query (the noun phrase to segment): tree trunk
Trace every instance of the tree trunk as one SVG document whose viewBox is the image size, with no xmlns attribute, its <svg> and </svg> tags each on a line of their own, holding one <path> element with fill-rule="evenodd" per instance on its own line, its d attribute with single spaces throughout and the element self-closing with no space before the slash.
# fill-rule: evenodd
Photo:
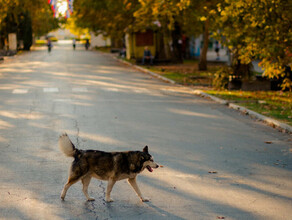
<svg viewBox="0 0 292 220">
<path fill-rule="evenodd" d="M 32 23 L 30 15 L 27 11 L 24 15 L 24 19 L 23 24 L 24 22 L 23 37 L 23 49 L 26 50 L 30 50 L 30 48 L 32 45 L 33 36 L 32 33 Z"/>
<path fill-rule="evenodd" d="M 164 39 L 164 34 L 162 32 L 158 32 L 157 30 L 155 37 L 156 35 L 156 50 L 155 59 L 158 60 L 165 60 L 166 58 L 165 48 Z"/>
<path fill-rule="evenodd" d="M 163 34 L 164 50 L 165 57 L 167 60 L 171 58 L 171 50 L 169 42 L 169 38 L 170 39 L 168 31 L 165 31 L 164 29 Z"/>
<path fill-rule="evenodd" d="M 237 49 L 233 55 L 233 58 L 232 67 L 234 75 L 238 76 L 242 79 L 245 80 L 249 80 L 251 77 L 251 63 L 247 64 L 243 64 L 239 58 L 238 51 Z"/>
<path fill-rule="evenodd" d="M 182 37 L 181 28 L 177 22 L 175 22 L 174 29 L 171 34 L 172 40 L 173 55 L 172 58 L 173 62 L 179 62 L 179 63 L 183 62 L 182 51 Z"/>
<path fill-rule="evenodd" d="M 200 57 L 199 66 L 199 70 L 207 70 L 207 53 L 209 41 L 209 20 L 207 17 L 207 21 L 206 19 L 204 26 L 203 41 L 203 46 L 202 51 Z"/>
</svg>

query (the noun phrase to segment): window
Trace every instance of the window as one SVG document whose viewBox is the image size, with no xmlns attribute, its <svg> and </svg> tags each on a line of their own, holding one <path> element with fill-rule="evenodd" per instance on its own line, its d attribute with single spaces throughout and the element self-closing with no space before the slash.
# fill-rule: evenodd
<svg viewBox="0 0 292 220">
<path fill-rule="evenodd" d="M 136 46 L 152 46 L 153 44 L 153 32 L 152 30 L 148 30 L 145 32 L 137 32 L 135 36 L 136 38 Z"/>
</svg>

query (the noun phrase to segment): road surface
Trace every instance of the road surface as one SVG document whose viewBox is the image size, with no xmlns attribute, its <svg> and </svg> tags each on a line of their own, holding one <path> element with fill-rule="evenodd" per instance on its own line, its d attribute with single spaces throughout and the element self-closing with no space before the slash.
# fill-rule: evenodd
<svg viewBox="0 0 292 220">
<path fill-rule="evenodd" d="M 0 64 L 0 174 L 0 219 L 200 219 L 292 219 L 292 148 L 290 135 L 281 133 L 231 109 L 194 95 L 189 89 L 165 83 L 120 63 L 107 55 L 92 51 L 85 51 L 83 47 L 77 47 L 76 51 L 72 50 L 71 45 L 55 45 L 50 55 L 44 47 L 15 57 Z M 144 196 L 151 199 L 149 203 L 141 203 L 125 179 L 114 185 L 112 197 L 115 201 L 109 204 L 105 203 L 104 198 L 106 183 L 93 179 L 89 187 L 89 193 L 96 201 L 86 202 L 80 182 L 69 188 L 65 202 L 60 201 L 60 193 L 67 179 L 68 169 L 72 159 L 61 154 L 57 144 L 58 136 L 65 131 L 79 148 L 112 151 L 141 150 L 146 144 L 157 162 L 163 166 L 151 173 L 144 171 L 138 178 L 138 183 Z"/>
</svg>

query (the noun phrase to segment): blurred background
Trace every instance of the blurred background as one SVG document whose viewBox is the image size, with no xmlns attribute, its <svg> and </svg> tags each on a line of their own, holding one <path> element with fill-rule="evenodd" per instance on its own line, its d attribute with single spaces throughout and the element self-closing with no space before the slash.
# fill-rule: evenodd
<svg viewBox="0 0 292 220">
<path fill-rule="evenodd" d="M 291 29 L 292 19 L 292 5 L 290 0 L 256 0 L 252 1 L 246 0 L 235 1 L 229 0 L 109 0 L 0 0 L 0 56 L 7 56 L 12 55 L 22 50 L 30 50 L 32 46 L 47 45 L 47 41 L 56 42 L 75 41 L 79 44 L 88 44 L 90 48 L 119 54 L 123 58 L 139 64 L 143 61 L 145 46 L 150 52 L 155 65 L 174 64 L 188 62 L 193 63 L 198 71 L 211 70 L 207 72 L 198 72 L 194 79 L 206 79 L 206 84 L 211 85 L 219 89 L 268 90 L 292 90 L 291 58 L 292 33 Z M 253 84 L 247 83 L 253 80 Z"/>
</svg>

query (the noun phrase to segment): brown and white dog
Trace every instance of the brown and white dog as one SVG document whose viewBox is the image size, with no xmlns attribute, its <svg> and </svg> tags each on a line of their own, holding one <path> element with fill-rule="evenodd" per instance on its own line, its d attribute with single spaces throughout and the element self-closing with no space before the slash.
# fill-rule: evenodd
<svg viewBox="0 0 292 220">
<path fill-rule="evenodd" d="M 152 172 L 154 168 L 160 167 L 154 161 L 152 156 L 148 153 L 148 146 L 144 147 L 143 151 L 112 152 L 106 152 L 95 150 L 78 150 L 71 141 L 66 133 L 61 135 L 58 142 L 61 150 L 66 156 L 74 157 L 74 161 L 73 161 L 70 169 L 68 181 L 65 185 L 61 194 L 61 199 L 64 200 L 69 187 L 80 180 L 82 181 L 83 187 L 83 192 L 89 202 L 95 200 L 88 195 L 88 186 L 92 177 L 102 180 L 108 181 L 105 200 L 106 202 L 110 202 L 114 201 L 109 197 L 115 182 L 124 179 L 128 179 L 128 181 L 133 188 L 140 199 L 144 202 L 148 202 L 149 200 L 144 198 L 136 182 L 136 176 L 146 168 L 150 172 Z"/>
</svg>

